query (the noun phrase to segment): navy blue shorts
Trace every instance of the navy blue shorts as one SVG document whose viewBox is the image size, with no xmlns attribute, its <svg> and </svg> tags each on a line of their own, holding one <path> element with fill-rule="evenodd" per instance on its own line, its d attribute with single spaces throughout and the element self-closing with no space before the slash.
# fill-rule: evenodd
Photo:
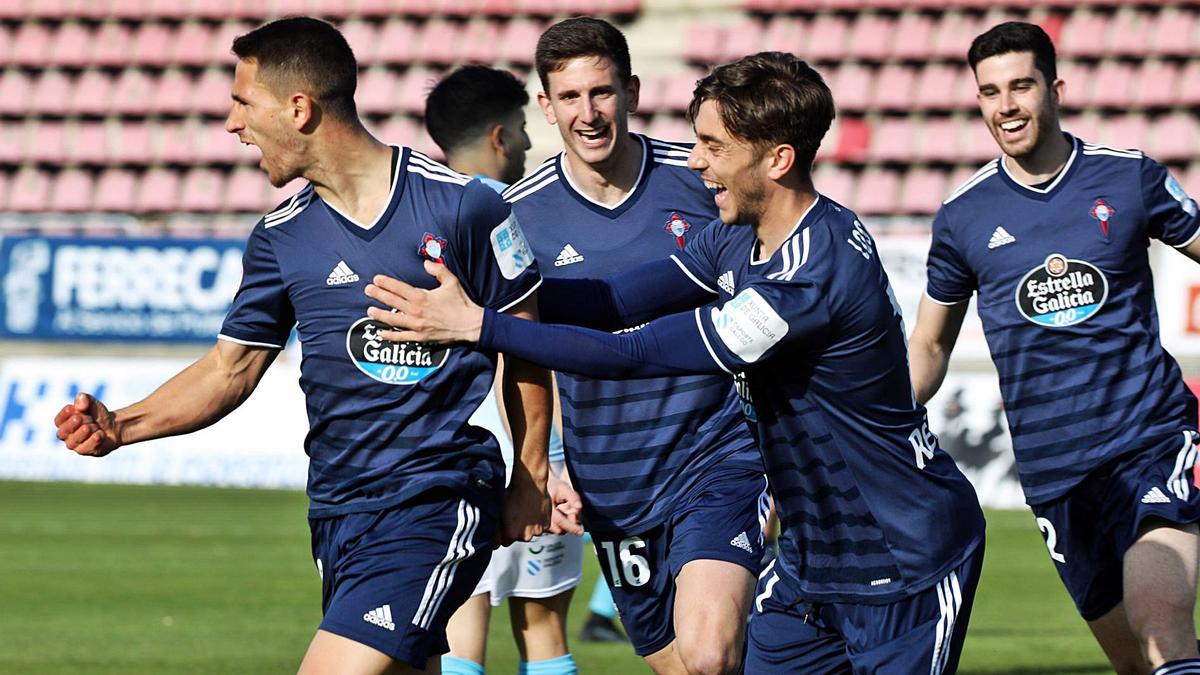
<svg viewBox="0 0 1200 675">
<path fill-rule="evenodd" d="M 744 673 L 928 673 L 932 675 L 956 672 L 984 556 L 983 541 L 965 560 L 931 588 L 887 604 L 807 603 L 780 580 L 773 563 L 759 578 L 748 633 Z"/>
<path fill-rule="evenodd" d="M 1196 437 L 1186 430 L 1156 446 L 1115 459 L 1088 475 L 1085 480 L 1059 499 L 1031 507 L 1045 539 L 1050 557 L 1082 617 L 1089 621 L 1099 619 L 1123 600 L 1123 556 L 1137 538 L 1139 530 L 1149 518 L 1175 524 L 1200 522 L 1200 477 L 1196 473 Z"/>
<path fill-rule="evenodd" d="M 610 586 L 623 625 L 638 656 L 650 655 L 668 646 L 675 638 L 673 611 L 675 596 L 675 578 L 686 563 L 696 560 L 719 560 L 741 565 L 757 576 L 763 555 L 763 532 L 769 512 L 766 480 L 763 474 L 743 469 L 729 470 L 717 469 L 691 489 L 665 523 L 634 536 L 604 534 L 592 535 L 602 571 Z"/>
<path fill-rule="evenodd" d="M 416 668 L 423 668 L 427 658 L 448 652 L 445 628 L 449 617 L 470 595 L 487 567 L 497 527 L 493 509 L 482 509 L 444 489 L 436 489 L 384 511 L 351 514 L 310 520 L 314 558 L 322 579 L 323 630 L 362 643 Z"/>
</svg>

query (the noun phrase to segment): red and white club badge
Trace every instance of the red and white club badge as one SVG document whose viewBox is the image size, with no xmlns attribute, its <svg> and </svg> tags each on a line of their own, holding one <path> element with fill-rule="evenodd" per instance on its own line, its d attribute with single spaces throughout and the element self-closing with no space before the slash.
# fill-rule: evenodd
<svg viewBox="0 0 1200 675">
<path fill-rule="evenodd" d="M 684 248 L 684 236 L 692 226 L 677 213 L 673 212 L 663 229 L 674 236 L 680 249 Z"/>
<path fill-rule="evenodd" d="M 444 263 L 443 255 L 447 246 L 446 240 L 428 232 L 423 235 L 422 242 L 418 249 L 419 255 L 437 263 Z"/>
<path fill-rule="evenodd" d="M 1115 217 L 1116 211 L 1113 207 L 1109 205 L 1103 200 L 1097 198 L 1089 214 L 1099 222 L 1105 239 L 1109 236 L 1109 226 Z"/>
</svg>

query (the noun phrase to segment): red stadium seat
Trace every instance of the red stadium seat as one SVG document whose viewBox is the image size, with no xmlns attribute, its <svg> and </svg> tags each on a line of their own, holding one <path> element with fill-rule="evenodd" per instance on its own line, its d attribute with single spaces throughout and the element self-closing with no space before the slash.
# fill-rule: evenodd
<svg viewBox="0 0 1200 675">
<path fill-rule="evenodd" d="M 1148 134 L 1148 126 L 1145 118 L 1139 114 L 1124 114 L 1107 119 L 1102 123 L 1099 138 L 1100 143 L 1119 149 L 1136 149 L 1141 150 L 1145 148 Z"/>
<path fill-rule="evenodd" d="M 1196 157 L 1196 148 L 1200 146 L 1200 129 L 1196 118 L 1187 112 L 1175 112 L 1155 120 L 1151 127 L 1149 140 L 1146 150 L 1158 161 L 1185 161 Z"/>
<path fill-rule="evenodd" d="M 394 115 L 383 120 L 377 128 L 377 137 L 386 143 L 406 146 L 411 145 L 418 136 L 419 130 L 419 125 L 413 118 L 402 115 Z"/>
<path fill-rule="evenodd" d="M 236 65 L 236 59 L 231 50 L 232 44 L 234 39 L 254 29 L 255 25 L 250 23 L 234 20 L 230 20 L 219 25 L 213 30 L 209 53 L 203 64 L 219 64 L 231 66 Z"/>
<path fill-rule="evenodd" d="M 70 21 L 62 24 L 55 33 L 47 51 L 42 58 L 55 65 L 77 68 L 87 65 L 93 40 L 91 31 L 78 22 Z"/>
<path fill-rule="evenodd" d="M 309 0 L 307 7 L 303 11 L 315 16 L 330 18 L 343 18 L 354 14 L 356 9 L 355 4 L 353 0 Z"/>
<path fill-rule="evenodd" d="M 182 181 L 179 200 L 178 209 L 190 212 L 213 212 L 218 211 L 223 207 L 225 183 L 224 174 L 217 170 L 204 168 L 193 168 L 186 173 Z"/>
<path fill-rule="evenodd" d="M 647 127 L 646 134 L 652 137 L 671 142 L 678 142 L 695 143 L 695 136 L 693 128 L 682 116 L 666 114 L 654 115 Z"/>
<path fill-rule="evenodd" d="M 176 43 L 177 37 L 171 29 L 165 24 L 157 22 L 149 22 L 138 25 L 133 37 L 132 59 L 134 63 L 155 66 L 162 66 L 170 62 L 171 55 L 177 48 Z"/>
<path fill-rule="evenodd" d="M 914 67 L 897 64 L 887 64 L 880 69 L 876 76 L 874 84 L 869 95 L 867 104 L 869 108 L 885 110 L 898 110 L 907 111 L 913 107 L 913 93 L 921 91 L 915 88 L 916 82 L 916 73 Z"/>
<path fill-rule="evenodd" d="M 1179 95 L 1178 105 L 1193 106 L 1200 105 L 1200 59 L 1191 59 L 1186 63 L 1180 75 L 1178 87 Z"/>
<path fill-rule="evenodd" d="M 769 51 L 778 51 L 800 55 L 804 55 L 804 48 L 809 38 L 808 23 L 799 17 L 776 16 L 768 19 L 767 27 L 763 35 L 761 49 Z"/>
<path fill-rule="evenodd" d="M 161 12 L 156 11 L 160 3 L 153 0 L 123 0 L 119 2 L 107 3 L 95 3 L 106 5 L 107 16 L 118 20 L 135 21 L 142 21 L 160 16 Z"/>
<path fill-rule="evenodd" d="M 983 120 L 976 116 L 964 121 L 960 129 L 961 156 L 964 161 L 974 164 L 979 164 L 999 156 L 1001 152 Z"/>
<path fill-rule="evenodd" d="M 1094 113 L 1087 113 L 1083 114 L 1066 117 L 1062 120 L 1062 126 L 1063 130 L 1087 142 L 1099 142 L 1100 134 L 1100 119 L 1098 115 Z"/>
<path fill-rule="evenodd" d="M 870 103 L 874 79 L 874 73 L 869 67 L 856 63 L 844 64 L 829 75 L 826 80 L 832 91 L 836 92 L 836 100 L 839 110 L 854 111 L 861 111 L 866 109 Z"/>
<path fill-rule="evenodd" d="M 667 109 L 663 93 L 670 76 L 658 77 L 640 77 L 640 84 L 637 108 L 637 113 L 652 114 Z"/>
<path fill-rule="evenodd" d="M 922 124 L 914 148 L 914 159 L 918 161 L 931 162 L 953 162 L 960 159 L 959 140 L 960 120 L 953 117 L 927 117 Z"/>
<path fill-rule="evenodd" d="M 95 115 L 106 115 L 111 111 L 109 105 L 113 97 L 113 79 L 100 70 L 85 70 L 74 83 L 74 88 L 65 102 L 65 112 L 72 114 Z"/>
<path fill-rule="evenodd" d="M 830 163 L 821 162 L 816 165 L 813 178 L 815 187 L 818 193 L 825 196 L 834 201 L 855 209 L 853 204 L 855 181 L 854 173 Z"/>
<path fill-rule="evenodd" d="M 500 39 L 499 60 L 512 64 L 524 65 L 533 63 L 535 47 L 542 30 L 541 25 L 531 20 L 518 18 L 508 21 Z"/>
<path fill-rule="evenodd" d="M 937 211 L 946 195 L 946 184 L 947 176 L 945 172 L 929 168 L 915 168 L 908 171 L 902 182 L 898 207 L 901 212 L 913 214 L 932 214 Z"/>
<path fill-rule="evenodd" d="M 125 169 L 107 169 L 98 175 L 94 191 L 93 208 L 99 211 L 133 211 L 135 203 L 134 197 L 138 181 L 133 172 Z"/>
<path fill-rule="evenodd" d="M 176 68 L 170 68 L 159 75 L 153 82 L 153 91 L 150 102 L 150 112 L 153 114 L 182 115 L 190 112 L 189 97 L 193 90 L 193 79 Z"/>
<path fill-rule="evenodd" d="M 416 17 L 426 17 L 431 15 L 434 11 L 435 4 L 433 0 L 396 0 L 391 8 L 392 12 L 403 16 Z"/>
<path fill-rule="evenodd" d="M 906 163 L 911 160 L 914 155 L 914 143 L 916 139 L 915 128 L 907 117 L 882 117 L 872 127 L 868 159 L 881 162 L 902 162 Z"/>
<path fill-rule="evenodd" d="M 142 176 L 138 188 L 134 208 L 138 212 L 170 212 L 177 208 L 179 195 L 180 179 L 177 172 L 157 166 L 145 172 Z"/>
<path fill-rule="evenodd" d="M 356 103 L 359 111 L 366 114 L 389 113 L 395 110 L 399 76 L 385 66 L 373 66 L 365 71 L 359 78 L 356 96 Z"/>
<path fill-rule="evenodd" d="M 418 57 L 421 62 L 436 64 L 450 64 L 455 62 L 458 54 L 461 37 L 461 31 L 456 24 L 440 21 L 430 21 L 419 34 L 419 48 Z"/>
<path fill-rule="evenodd" d="M 1134 103 L 1133 94 L 1135 70 L 1132 64 L 1114 60 L 1102 61 L 1096 69 L 1087 100 L 1094 107 L 1124 109 L 1132 107 Z"/>
<path fill-rule="evenodd" d="M 722 50 L 721 45 L 724 34 L 724 27 L 717 23 L 700 20 L 692 22 L 688 26 L 683 49 L 683 58 L 689 61 L 706 64 L 716 62 L 720 57 Z"/>
<path fill-rule="evenodd" d="M 148 114 L 151 110 L 155 86 L 153 79 L 147 72 L 136 68 L 128 68 L 120 73 L 114 83 L 111 106 L 115 112 L 125 115 L 134 115 L 139 116 Z"/>
<path fill-rule="evenodd" d="M 404 74 L 401 78 L 395 91 L 389 112 L 406 112 L 421 115 L 424 111 L 424 102 L 437 80 L 437 75 L 426 70 L 413 69 Z"/>
<path fill-rule="evenodd" d="M 832 152 L 832 159 L 841 162 L 861 162 L 866 159 L 870 145 L 870 128 L 865 119 L 859 118 L 841 118 L 836 148 Z"/>
<path fill-rule="evenodd" d="M 899 185 L 899 171 L 872 167 L 864 170 L 859 176 L 857 183 L 855 201 L 852 207 L 861 215 L 895 215 L 897 208 Z"/>
<path fill-rule="evenodd" d="M 1061 42 L 1058 46 L 1060 53 L 1065 56 L 1084 57 L 1094 57 L 1109 54 L 1115 45 L 1107 39 L 1108 31 L 1108 19 L 1103 15 L 1087 9 L 1076 9 L 1063 24 Z"/>
<path fill-rule="evenodd" d="M 50 194 L 51 180 L 48 173 L 27 164 L 19 169 L 11 181 L 8 202 L 8 210 L 22 212 L 50 211 Z"/>
<path fill-rule="evenodd" d="M 107 21 L 99 26 L 94 35 L 92 44 L 91 63 L 100 66 L 110 66 L 114 67 L 127 65 L 129 61 L 129 49 L 131 42 L 131 34 L 129 28 L 122 24 L 114 21 Z"/>
<path fill-rule="evenodd" d="M 25 121 L 15 121 L 13 122 L 0 122 L 0 164 L 16 164 L 22 161 L 25 156 L 25 147 L 28 136 Z"/>
<path fill-rule="evenodd" d="M 483 0 L 481 12 L 485 15 L 493 17 L 497 17 L 506 19 L 515 14 L 515 0 Z"/>
<path fill-rule="evenodd" d="M 926 109 L 948 110 L 960 107 L 960 98 L 957 93 L 963 67 L 952 64 L 931 63 L 924 66 L 917 72 L 913 90 L 919 95 L 911 98 L 909 103 Z"/>
<path fill-rule="evenodd" d="M 39 22 L 27 21 L 19 24 L 14 33 L 10 56 L 10 64 L 29 66 L 40 66 L 49 62 L 48 55 L 52 41 L 49 25 Z"/>
<path fill-rule="evenodd" d="M 1108 42 L 1105 50 L 1106 54 L 1116 53 L 1137 56 L 1143 56 L 1151 51 L 1149 41 L 1151 32 L 1154 27 L 1153 15 L 1130 7 L 1120 9 L 1113 17 L 1108 26 Z"/>
<path fill-rule="evenodd" d="M 68 163 L 94 165 L 104 165 L 110 161 L 111 153 L 108 136 L 108 125 L 104 122 L 78 122 L 69 136 L 65 161 Z"/>
<path fill-rule="evenodd" d="M 462 34 L 461 51 L 458 60 L 462 62 L 491 64 L 497 61 L 498 51 L 498 42 L 500 35 L 500 27 L 496 22 L 484 19 L 469 22 Z"/>
<path fill-rule="evenodd" d="M 932 55 L 949 60 L 954 63 L 961 63 L 965 58 L 966 53 L 974 37 L 980 33 L 982 20 L 963 13 L 952 13 L 943 15 L 935 28 L 931 45 Z"/>
<path fill-rule="evenodd" d="M 849 38 L 849 20 L 843 16 L 823 13 L 819 15 L 812 21 L 807 50 L 803 55 L 806 59 L 821 61 L 834 61 L 839 60 L 847 56 L 847 42 Z"/>
<path fill-rule="evenodd" d="M 261 170 L 249 167 L 237 167 L 228 176 L 224 195 L 225 199 L 223 208 L 233 211 L 248 212 L 265 212 L 278 202 L 269 202 L 264 190 L 269 183 Z"/>
<path fill-rule="evenodd" d="M 0 114 L 17 115 L 24 116 L 28 111 L 32 88 L 32 83 L 28 75 L 15 68 L 7 68 L 0 76 Z"/>
<path fill-rule="evenodd" d="M 392 64 L 409 64 L 417 60 L 416 35 L 416 27 L 410 22 L 402 19 L 394 18 L 385 22 L 379 32 L 377 47 L 375 51 L 375 59 L 380 62 Z"/>
<path fill-rule="evenodd" d="M 891 52 L 892 56 L 899 59 L 914 60 L 921 60 L 929 58 L 932 54 L 931 48 L 934 31 L 934 21 L 931 15 L 910 11 L 901 15 L 895 27 Z"/>
<path fill-rule="evenodd" d="M 195 161 L 202 163 L 223 164 L 256 163 L 261 156 L 259 149 L 243 145 L 238 140 L 236 136 L 225 131 L 223 122 L 200 123 L 197 136 L 197 140 L 194 146 Z"/>
<path fill-rule="evenodd" d="M 733 61 L 747 55 L 760 51 L 764 32 L 764 24 L 756 20 L 747 19 L 730 26 L 724 33 L 721 41 L 718 45 L 719 51 L 719 62 Z"/>
<path fill-rule="evenodd" d="M 360 66 L 368 66 L 374 63 L 376 59 L 376 51 L 379 45 L 378 39 L 378 31 L 375 24 L 359 19 L 350 19 L 343 23 L 339 28 L 353 51 Z"/>
<path fill-rule="evenodd" d="M 1134 107 L 1150 108 L 1174 106 L 1178 98 L 1177 89 L 1180 71 L 1179 67 L 1173 63 L 1156 60 L 1142 62 L 1132 89 Z"/>
<path fill-rule="evenodd" d="M 1155 24 L 1151 29 L 1148 41 L 1151 53 L 1161 55 L 1179 55 L 1188 56 L 1193 55 L 1200 40 L 1197 35 L 1198 20 L 1196 10 L 1178 7 L 1166 7 L 1158 12 Z"/>
<path fill-rule="evenodd" d="M 672 75 L 663 79 L 659 110 L 682 112 L 686 110 L 690 102 L 697 81 L 703 76 L 704 72 L 690 69 Z"/>
<path fill-rule="evenodd" d="M 1090 92 L 1094 77 L 1094 67 L 1079 61 L 1059 61 L 1057 65 L 1057 77 L 1065 83 L 1065 91 L 1063 101 L 1064 105 L 1069 108 L 1081 108 L 1090 106 Z"/>
<path fill-rule="evenodd" d="M 32 111 L 50 115 L 64 115 L 67 101 L 72 88 L 72 80 L 64 73 L 56 69 L 43 70 L 40 76 L 34 84 L 28 104 Z"/>
<path fill-rule="evenodd" d="M 175 164 L 194 163 L 195 155 L 193 148 L 194 139 L 198 133 L 198 124 L 194 119 L 181 121 L 163 121 L 153 127 L 152 140 L 150 151 L 150 158 L 152 163 L 162 163 Z"/>
<path fill-rule="evenodd" d="M 109 134 L 112 162 L 120 164 L 144 165 L 150 163 L 153 152 L 150 129 L 149 125 L 145 122 L 126 121 L 109 128 Z"/>
<path fill-rule="evenodd" d="M 56 176 L 51 187 L 50 202 L 50 210 L 65 212 L 82 212 L 90 210 L 92 206 L 93 179 L 90 173 L 77 169 L 67 169 Z"/>
<path fill-rule="evenodd" d="M 205 70 L 193 81 L 193 85 L 188 93 L 188 111 L 195 113 L 216 116 L 223 116 L 229 113 L 232 102 L 231 95 L 233 80 L 233 72 L 223 67 L 213 67 Z"/>
<path fill-rule="evenodd" d="M 871 13 L 858 14 L 851 28 L 848 39 L 851 46 L 851 52 L 854 57 L 875 61 L 885 60 L 891 52 L 895 25 L 894 21 L 881 14 Z"/>
<path fill-rule="evenodd" d="M 209 64 L 209 57 L 213 49 L 213 31 L 205 24 L 194 21 L 187 21 L 180 25 L 171 38 L 170 48 L 165 52 L 168 62 L 180 65 L 197 66 Z"/>
</svg>

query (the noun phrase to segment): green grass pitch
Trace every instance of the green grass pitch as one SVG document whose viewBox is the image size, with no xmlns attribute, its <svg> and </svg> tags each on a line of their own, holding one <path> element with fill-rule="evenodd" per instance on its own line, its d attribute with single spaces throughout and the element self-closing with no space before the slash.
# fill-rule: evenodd
<svg viewBox="0 0 1200 675">
<path fill-rule="evenodd" d="M 194 488 L 0 482 L 0 673 L 122 673 L 293 673 L 319 620 L 319 581 L 311 560 L 303 494 L 297 492 Z M 1028 512 L 989 512 L 987 556 L 960 673 L 1105 673 L 1107 664 L 1071 605 L 1048 560 L 1041 538 Z M 582 673 L 647 672 L 628 646 L 571 643 Z M 515 673 L 517 658 L 505 610 L 495 612 L 489 642 L 489 673 Z M 574 638 L 586 612 L 586 600 L 598 571 L 594 556 L 585 556 L 585 579 L 571 613 L 570 637 Z"/>
</svg>

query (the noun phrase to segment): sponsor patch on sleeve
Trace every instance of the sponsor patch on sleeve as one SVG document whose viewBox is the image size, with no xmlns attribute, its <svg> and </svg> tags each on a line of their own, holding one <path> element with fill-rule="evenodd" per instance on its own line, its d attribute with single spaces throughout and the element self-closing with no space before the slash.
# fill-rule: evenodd
<svg viewBox="0 0 1200 675">
<path fill-rule="evenodd" d="M 743 291 L 720 308 L 711 310 L 711 319 L 718 336 L 729 349 L 746 363 L 754 363 L 769 349 L 780 341 L 788 333 L 788 324 L 755 289 L 751 288 Z"/>
<path fill-rule="evenodd" d="M 510 280 L 514 279 L 532 263 L 534 258 L 515 215 L 511 214 L 505 220 L 491 231 L 491 244 L 498 265 L 504 278 Z"/>
<path fill-rule="evenodd" d="M 1190 216 L 1195 217 L 1197 214 L 1197 204 L 1195 200 L 1190 198 L 1180 183 L 1168 172 L 1164 185 L 1169 194 L 1180 203 L 1181 208 Z"/>
</svg>

